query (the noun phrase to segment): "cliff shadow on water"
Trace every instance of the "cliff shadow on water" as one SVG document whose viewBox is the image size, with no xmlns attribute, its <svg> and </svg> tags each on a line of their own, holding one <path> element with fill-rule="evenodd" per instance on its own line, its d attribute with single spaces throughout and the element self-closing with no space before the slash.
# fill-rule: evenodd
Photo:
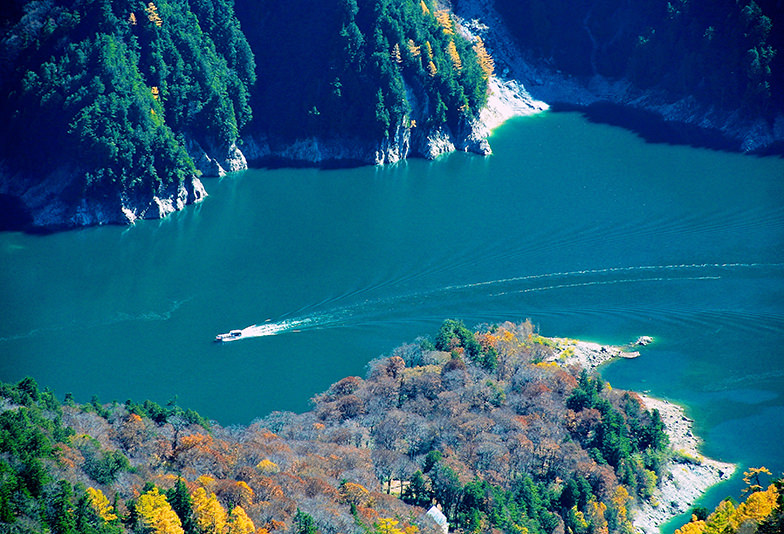
<svg viewBox="0 0 784 534">
<path fill-rule="evenodd" d="M 26 206 L 19 197 L 12 195 L 0 193 L 0 232 L 5 231 L 29 231 L 33 222 L 33 218 Z"/>
<path fill-rule="evenodd" d="M 550 108 L 551 112 L 580 112 L 589 122 L 620 127 L 632 131 L 649 143 L 691 146 L 695 148 L 705 148 L 729 152 L 743 152 L 742 147 L 738 141 L 727 136 L 716 128 L 706 128 L 681 122 L 667 120 L 660 114 L 652 111 L 635 108 L 607 101 L 600 101 L 586 106 L 571 103 L 557 102 L 551 104 Z M 778 155 L 784 157 L 784 143 L 776 143 L 760 151 L 751 152 L 757 155 Z"/>
<path fill-rule="evenodd" d="M 267 156 L 262 158 L 252 159 L 248 160 L 249 168 L 273 170 L 282 169 L 303 169 L 312 168 L 326 170 L 331 170 L 350 169 L 370 165 L 369 163 L 358 159 L 343 159 L 333 158 L 317 161 L 310 161 L 302 159 L 293 159 L 282 156 Z"/>
</svg>

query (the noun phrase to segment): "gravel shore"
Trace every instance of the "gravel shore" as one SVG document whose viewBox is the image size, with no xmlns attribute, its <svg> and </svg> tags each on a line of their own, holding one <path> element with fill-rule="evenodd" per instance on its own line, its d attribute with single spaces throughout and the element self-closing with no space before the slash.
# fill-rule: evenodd
<svg viewBox="0 0 784 534">
<path fill-rule="evenodd" d="M 675 516 L 689 511 L 694 504 L 708 488 L 731 477 L 736 469 L 735 465 L 706 457 L 699 452 L 700 439 L 692 433 L 693 421 L 685 416 L 684 408 L 670 402 L 645 395 L 639 395 L 649 410 L 658 410 L 666 428 L 675 457 L 666 468 L 669 474 L 661 480 L 658 488 L 651 501 L 642 504 L 635 513 L 634 526 L 640 533 L 649 534 L 659 533 L 659 526 Z"/>
<path fill-rule="evenodd" d="M 686 416 L 683 407 L 668 401 L 637 393 L 648 410 L 658 410 L 667 432 L 674 457 L 665 468 L 668 474 L 659 481 L 659 486 L 650 501 L 640 504 L 634 511 L 633 525 L 640 534 L 658 534 L 660 525 L 689 510 L 708 488 L 731 477 L 737 468 L 734 464 L 722 462 L 702 455 L 699 450 L 701 439 L 692 433 L 693 421 Z M 642 337 L 626 346 L 614 346 L 563 338 L 548 338 L 557 351 L 551 360 L 563 365 L 580 364 L 584 369 L 593 370 L 617 357 L 631 358 L 641 356 L 635 349 L 652 342 L 652 338 Z"/>
</svg>

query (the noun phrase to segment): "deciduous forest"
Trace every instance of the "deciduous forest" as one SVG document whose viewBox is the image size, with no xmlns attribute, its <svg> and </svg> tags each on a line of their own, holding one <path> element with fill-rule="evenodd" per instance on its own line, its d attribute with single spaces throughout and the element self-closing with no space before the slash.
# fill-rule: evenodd
<svg viewBox="0 0 784 534">
<path fill-rule="evenodd" d="M 436 525 L 424 515 L 429 506 L 438 505 L 456 532 L 630 532 L 635 501 L 650 498 L 671 456 L 659 413 L 645 410 L 636 394 L 614 389 L 597 375 L 543 361 L 552 353 L 546 341 L 533 333 L 530 323 L 500 325 L 471 331 L 458 321 L 445 321 L 433 342 L 421 338 L 369 363 L 366 377 L 346 377 L 312 399 L 313 409 L 305 413 L 274 412 L 246 427 L 223 427 L 171 402 L 165 406 L 150 401 L 77 404 L 68 394 L 62 402 L 30 379 L 2 386 L 0 408 L 0 524 L 9 532 L 101 533 L 400 532 L 435 532 Z"/>
</svg>

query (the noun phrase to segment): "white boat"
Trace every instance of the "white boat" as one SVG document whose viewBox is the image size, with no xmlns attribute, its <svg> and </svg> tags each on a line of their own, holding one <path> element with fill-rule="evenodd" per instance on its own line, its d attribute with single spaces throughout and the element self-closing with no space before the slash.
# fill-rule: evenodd
<svg viewBox="0 0 784 534">
<path fill-rule="evenodd" d="M 247 337 L 253 337 L 252 329 L 256 328 L 258 326 L 254 324 L 243 329 L 238 329 L 232 330 L 227 333 L 219 334 L 215 337 L 215 342 L 227 342 L 236 340 L 241 339 Z"/>
<path fill-rule="evenodd" d="M 243 337 L 243 330 L 232 330 L 228 333 L 218 334 L 215 338 L 215 342 L 224 342 L 233 341 L 239 339 Z"/>
</svg>

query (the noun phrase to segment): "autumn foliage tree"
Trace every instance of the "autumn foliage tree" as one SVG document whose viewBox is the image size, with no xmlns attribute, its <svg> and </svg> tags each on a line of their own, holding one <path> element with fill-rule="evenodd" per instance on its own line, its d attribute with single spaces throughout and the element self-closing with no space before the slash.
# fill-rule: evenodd
<svg viewBox="0 0 784 534">
<path fill-rule="evenodd" d="M 181 521 L 168 502 L 165 495 L 161 494 L 157 487 L 140 496 L 136 504 L 136 512 L 138 516 L 139 523 L 145 531 L 151 534 L 183 534 Z"/>
<path fill-rule="evenodd" d="M 771 484 L 764 490 L 759 483 L 759 475 L 765 473 L 771 473 L 764 467 L 750 469 L 744 473 L 749 492 L 745 500 L 736 506 L 729 499 L 722 501 L 705 519 L 699 519 L 696 515 L 692 515 L 692 521 L 677 530 L 674 534 L 725 534 L 752 533 L 757 532 L 766 534 L 781 531 L 782 519 L 782 505 L 781 492 L 784 480 L 778 480 Z"/>
</svg>

